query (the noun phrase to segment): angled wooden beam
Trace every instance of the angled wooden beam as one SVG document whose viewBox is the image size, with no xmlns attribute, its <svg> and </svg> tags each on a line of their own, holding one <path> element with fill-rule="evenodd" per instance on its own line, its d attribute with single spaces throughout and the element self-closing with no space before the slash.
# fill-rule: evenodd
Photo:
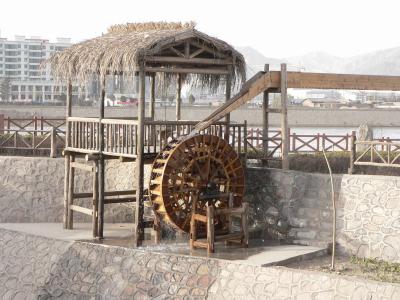
<svg viewBox="0 0 400 300">
<path fill-rule="evenodd" d="M 213 49 L 203 44 L 199 43 L 195 41 L 190 41 L 191 44 L 199 48 L 201 48 L 210 53 L 214 55 L 214 56 L 218 56 L 220 58 L 226 58 L 226 55 L 221 53 L 216 49 Z"/>
<path fill-rule="evenodd" d="M 189 58 L 194 58 L 205 51 L 203 47 L 198 49 L 197 50 L 190 54 Z"/>
<path fill-rule="evenodd" d="M 185 57 L 185 55 L 173 47 L 168 48 L 171 50 L 180 57 L 186 58 Z"/>
</svg>

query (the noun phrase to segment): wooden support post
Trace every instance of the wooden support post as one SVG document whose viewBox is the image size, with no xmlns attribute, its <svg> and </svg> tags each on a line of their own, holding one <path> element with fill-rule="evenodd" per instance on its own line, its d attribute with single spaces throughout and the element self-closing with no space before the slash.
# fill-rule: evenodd
<svg viewBox="0 0 400 300">
<path fill-rule="evenodd" d="M 99 189 L 98 184 L 98 180 L 97 167 L 95 162 L 94 170 L 92 174 L 93 176 L 93 194 L 92 198 L 93 204 L 92 202 L 93 211 L 92 222 L 93 238 L 96 238 L 98 235 L 98 193 Z"/>
<path fill-rule="evenodd" d="M 286 170 L 289 169 L 289 156 L 288 158 L 289 150 L 289 130 L 288 126 L 287 107 L 287 68 L 286 64 L 281 64 L 281 85 L 280 89 L 281 91 L 281 110 L 282 114 L 281 119 L 281 126 L 282 148 L 282 169 Z"/>
<path fill-rule="evenodd" d="M 225 96 L 225 102 L 228 102 L 230 99 L 231 98 L 232 78 L 231 71 L 232 73 L 232 67 L 230 66 L 228 66 L 228 73 L 226 76 Z M 225 122 L 227 123 L 225 129 L 225 133 L 224 138 L 229 144 L 229 139 L 230 133 L 229 135 L 230 127 L 229 128 L 230 120 L 230 113 L 229 113 L 225 115 Z"/>
<path fill-rule="evenodd" d="M 349 174 L 353 174 L 354 172 L 354 163 L 356 155 L 356 132 L 352 130 L 351 141 L 350 159 L 348 172 Z"/>
<path fill-rule="evenodd" d="M 70 167 L 70 160 L 71 156 L 69 154 L 65 154 L 64 164 L 65 164 L 64 184 L 64 208 L 63 223 L 63 227 L 64 229 L 68 229 L 68 224 L 69 216 L 68 218 L 69 210 L 69 187 Z"/>
<path fill-rule="evenodd" d="M 50 139 L 51 141 L 50 158 L 55 158 L 57 155 L 57 135 L 56 128 L 52 126 Z"/>
<path fill-rule="evenodd" d="M 193 213 L 191 218 L 190 225 L 190 239 L 189 243 L 190 247 L 190 250 L 193 250 L 194 248 L 194 243 L 197 239 L 196 221 L 197 220 L 193 217 Z"/>
<path fill-rule="evenodd" d="M 181 120 L 181 103 L 182 101 L 181 96 L 182 80 L 182 76 L 181 74 L 177 74 L 177 83 L 176 100 L 176 119 L 177 121 Z"/>
<path fill-rule="evenodd" d="M 150 78 L 150 105 L 149 109 L 150 113 L 150 119 L 153 120 L 155 119 L 155 74 L 153 73 Z"/>
<path fill-rule="evenodd" d="M 69 208 L 69 188 L 70 166 L 70 161 L 71 157 L 68 153 L 65 156 L 65 164 L 64 187 L 64 207 L 63 226 L 64 230 L 68 228 L 68 224 L 69 216 L 68 218 Z M 72 116 L 72 84 L 69 80 L 67 87 L 66 110 L 66 119 Z M 70 136 L 71 138 L 70 129 L 70 125 L 68 120 L 66 120 L 65 147 L 70 146 Z"/>
<path fill-rule="evenodd" d="M 144 223 L 143 219 L 144 207 L 144 198 L 143 200 L 144 192 L 144 126 L 145 104 L 145 65 L 144 61 L 141 61 L 139 67 L 139 92 L 138 115 L 138 122 L 137 145 L 137 157 L 135 167 L 135 177 L 137 186 L 136 189 L 136 198 L 135 221 L 135 240 L 136 246 L 140 246 L 143 240 L 144 236 Z"/>
<path fill-rule="evenodd" d="M 213 253 L 214 251 L 214 208 L 212 205 L 208 205 L 207 208 L 207 249 L 208 253 Z"/>
<path fill-rule="evenodd" d="M 249 241 L 248 221 L 248 212 L 249 204 L 246 202 L 245 201 L 242 205 L 243 209 L 243 212 L 241 216 L 241 224 L 243 235 L 242 244 L 244 247 L 248 247 Z"/>
<path fill-rule="evenodd" d="M 263 143 L 262 141 L 263 153 L 263 158 L 267 158 L 268 156 L 268 133 L 269 121 L 268 117 L 269 111 L 268 113 L 269 105 L 269 92 L 264 90 L 263 97 L 262 111 L 263 115 L 263 128 L 262 135 Z M 265 64 L 264 66 L 264 70 L 265 72 L 269 72 L 269 64 Z M 262 164 L 265 165 L 269 164 L 267 160 L 262 160 Z"/>
<path fill-rule="evenodd" d="M 98 129 L 99 127 L 98 136 L 99 153 L 98 168 L 98 233 L 97 235 L 99 239 L 103 239 L 104 223 L 104 202 L 105 168 L 103 152 L 104 150 L 104 124 L 101 122 L 104 117 L 104 111 L 105 89 L 105 75 L 102 79 L 101 90 L 101 94 L 99 106 L 99 120 Z"/>
<path fill-rule="evenodd" d="M 4 134 L 4 127 L 5 129 L 4 122 L 5 124 L 4 114 L 0 114 L 0 134 Z"/>
<path fill-rule="evenodd" d="M 73 230 L 73 210 L 72 212 L 71 207 L 74 203 L 73 204 L 74 197 L 73 199 L 74 191 L 74 181 L 75 169 L 70 165 L 75 161 L 75 157 L 74 155 L 70 155 L 69 171 L 68 182 L 68 205 L 67 207 L 68 211 L 67 216 L 68 214 L 67 229 Z"/>
</svg>

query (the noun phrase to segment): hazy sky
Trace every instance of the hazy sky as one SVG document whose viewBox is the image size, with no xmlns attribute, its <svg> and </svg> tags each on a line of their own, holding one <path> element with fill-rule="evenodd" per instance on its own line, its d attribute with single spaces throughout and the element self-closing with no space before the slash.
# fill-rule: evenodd
<svg viewBox="0 0 400 300">
<path fill-rule="evenodd" d="M 236 46 L 252 46 L 267 56 L 279 58 L 303 54 L 314 51 L 324 51 L 339 56 L 349 56 L 381 49 L 400 46 L 400 1 L 378 0 L 374 1 L 342 0 L 273 0 L 232 0 L 228 1 L 216 0 L 191 1 L 187 0 L 64 0 L 15 0 L 9 1 L 1 0 L 0 29 L 3 37 L 12 38 L 16 35 L 37 36 L 53 39 L 57 37 L 71 37 L 74 42 L 100 35 L 109 25 L 117 23 L 149 21 L 196 21 L 198 29 L 210 35 L 216 36 Z"/>
</svg>

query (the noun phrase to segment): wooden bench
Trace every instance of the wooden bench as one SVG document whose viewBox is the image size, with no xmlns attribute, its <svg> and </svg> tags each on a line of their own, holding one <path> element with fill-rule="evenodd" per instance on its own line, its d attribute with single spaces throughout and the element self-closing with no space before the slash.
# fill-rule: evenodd
<svg viewBox="0 0 400 300">
<path fill-rule="evenodd" d="M 230 193 L 228 208 L 215 208 L 211 205 L 207 205 L 206 211 L 206 215 L 197 213 L 195 209 L 197 200 L 193 201 L 193 210 L 190 223 L 190 249 L 199 248 L 206 248 L 208 253 L 213 253 L 215 249 L 214 244 L 219 241 L 225 241 L 226 244 L 231 242 L 240 244 L 246 248 L 248 245 L 248 203 L 243 203 L 241 207 L 233 207 L 233 195 Z M 214 218 L 223 215 L 227 217 L 228 232 L 220 235 L 215 234 Z M 206 238 L 197 239 L 198 223 L 203 223 L 206 227 Z M 240 231 L 234 232 L 232 227 L 233 218 L 239 218 L 241 226 Z"/>
</svg>

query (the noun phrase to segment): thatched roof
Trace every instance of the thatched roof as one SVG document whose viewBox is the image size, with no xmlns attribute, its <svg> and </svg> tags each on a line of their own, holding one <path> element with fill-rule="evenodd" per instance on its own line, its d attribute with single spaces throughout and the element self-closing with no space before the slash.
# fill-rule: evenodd
<svg viewBox="0 0 400 300">
<path fill-rule="evenodd" d="M 111 26 L 106 34 L 99 37 L 84 41 L 53 55 L 47 62 L 50 62 L 53 76 L 61 80 L 72 79 L 82 83 L 94 75 L 121 74 L 132 76 L 138 69 L 139 61 L 149 56 L 155 55 L 168 46 L 182 40 L 193 39 L 218 53 L 224 53 L 225 56 L 233 59 L 233 75 L 234 82 L 245 82 L 245 62 L 243 56 L 227 43 L 223 41 L 205 34 L 196 30 L 194 23 L 162 23 L 131 23 Z M 219 82 L 220 75 L 200 74 L 202 75 L 186 76 L 186 81 L 198 81 L 203 85 L 207 83 L 214 85 Z"/>
</svg>

